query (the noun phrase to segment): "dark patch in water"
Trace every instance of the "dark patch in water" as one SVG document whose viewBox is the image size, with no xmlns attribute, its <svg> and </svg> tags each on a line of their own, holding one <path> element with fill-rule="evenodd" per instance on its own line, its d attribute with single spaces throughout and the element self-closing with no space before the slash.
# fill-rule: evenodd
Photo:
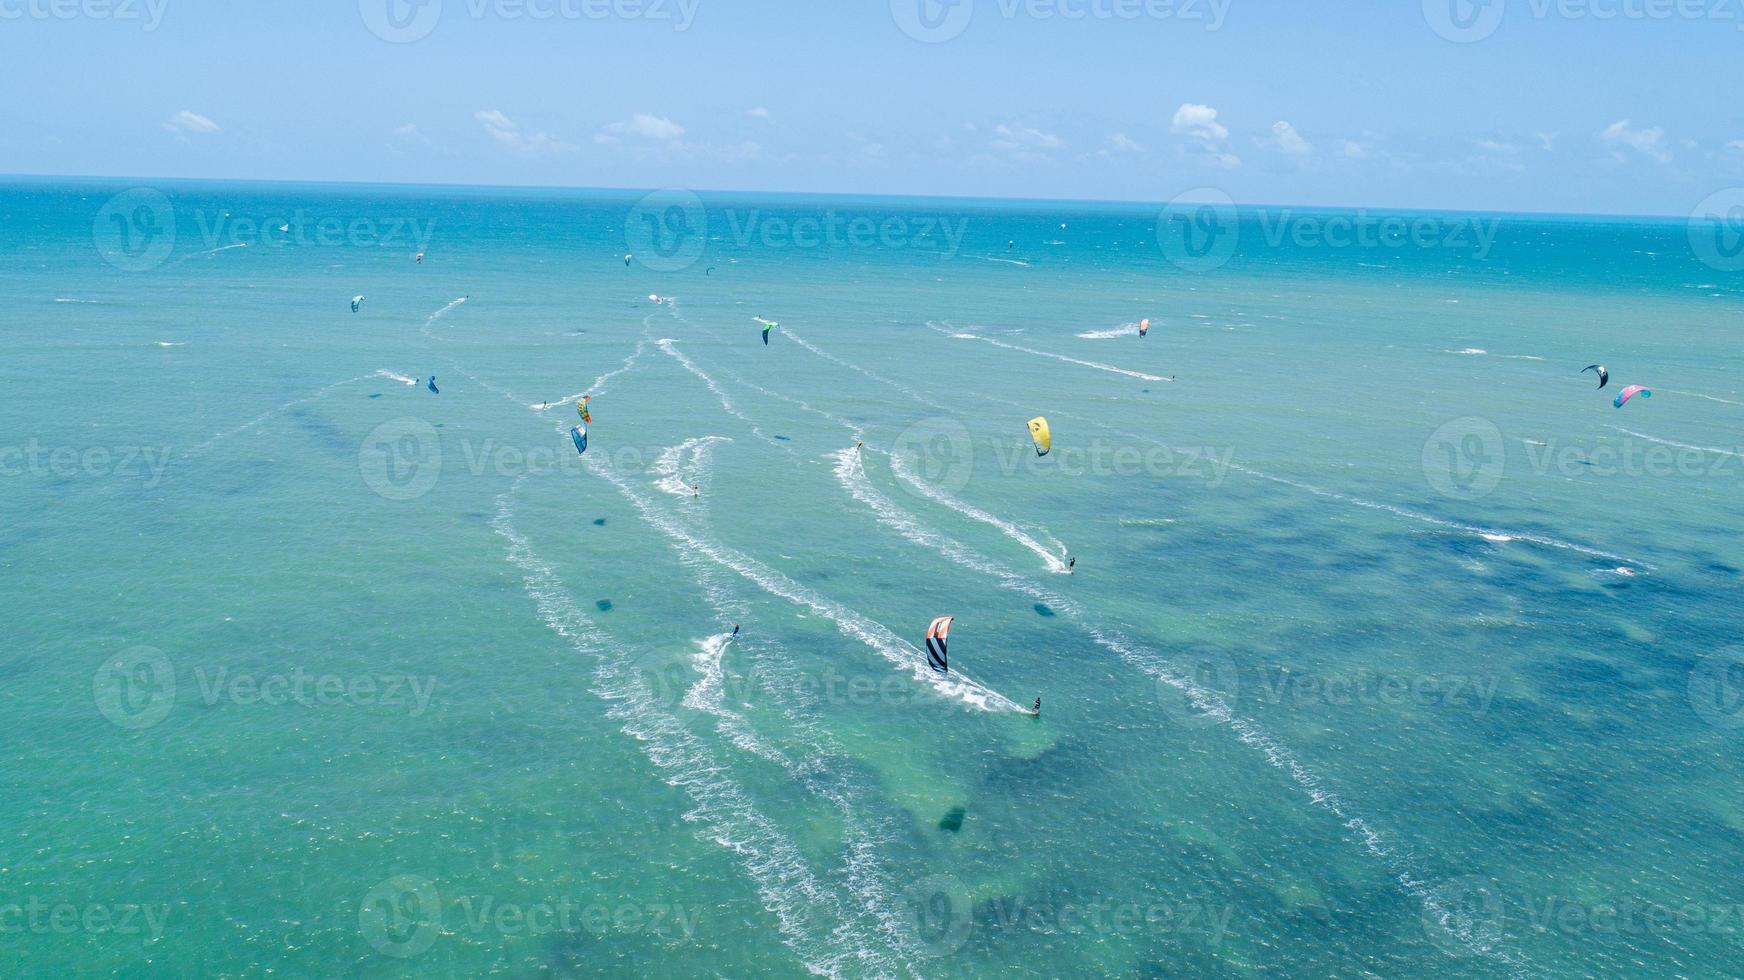
<svg viewBox="0 0 1744 980">
<path fill-rule="evenodd" d="M 1053 617 L 1056 613 L 1047 605 L 1039 602 L 1034 604 L 1034 609 L 1038 615 L 1045 617 Z"/>
<path fill-rule="evenodd" d="M 597 518 L 592 523 L 596 526 L 605 526 L 607 523 L 607 519 L 603 518 Z"/>
<path fill-rule="evenodd" d="M 340 427 L 329 419 L 308 410 L 300 409 L 291 411 L 291 417 L 298 423 L 300 427 L 336 453 L 354 453 L 356 449 L 354 443 L 346 438 Z"/>
<path fill-rule="evenodd" d="M 792 441 L 788 437 L 780 435 L 774 435 L 773 438 L 780 441 Z"/>
<path fill-rule="evenodd" d="M 960 831 L 966 814 L 965 807 L 952 807 L 938 823 L 940 829 L 954 833 Z"/>
<path fill-rule="evenodd" d="M 1722 562 L 1714 561 L 1709 563 L 1705 566 L 1708 571 L 1720 574 L 1735 575 L 1740 574 L 1740 570 Z"/>
<path fill-rule="evenodd" d="M 368 396 L 371 399 L 376 399 L 382 397 L 381 393 L 376 393 Z"/>
<path fill-rule="evenodd" d="M 601 600 L 597 600 L 595 604 L 598 610 L 603 611 L 611 611 L 613 608 L 613 604 L 611 600 L 603 599 Z"/>
<path fill-rule="evenodd" d="M 433 426 L 439 429 L 445 428 L 445 423 L 438 423 Z"/>
</svg>

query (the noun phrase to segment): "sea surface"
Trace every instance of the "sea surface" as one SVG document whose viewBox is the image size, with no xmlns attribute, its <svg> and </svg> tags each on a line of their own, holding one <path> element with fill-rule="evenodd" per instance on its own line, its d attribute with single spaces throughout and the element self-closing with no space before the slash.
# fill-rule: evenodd
<svg viewBox="0 0 1744 980">
<path fill-rule="evenodd" d="M 0 973 L 16 976 L 1384 976 L 1734 976 L 1744 961 L 1744 547 L 1737 513 L 1744 472 L 1744 283 L 1720 241 L 1680 220 L 711 194 L 16 179 L 0 185 L 0 730 Z M 949 614 L 949 675 L 927 668 L 926 625 Z M 571 444 L 581 395 L 590 394 L 587 454 Z M 1052 452 L 1038 457 L 1025 422 L 1048 418 Z"/>
</svg>

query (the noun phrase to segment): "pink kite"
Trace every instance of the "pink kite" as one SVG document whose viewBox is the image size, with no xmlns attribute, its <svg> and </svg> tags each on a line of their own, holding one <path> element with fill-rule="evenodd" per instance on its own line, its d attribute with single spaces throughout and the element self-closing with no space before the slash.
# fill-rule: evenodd
<svg viewBox="0 0 1744 980">
<path fill-rule="evenodd" d="M 1614 400 L 1614 406 L 1619 409 L 1634 397 L 1638 395 L 1644 398 L 1650 398 L 1653 394 L 1647 387 L 1638 385 L 1633 385 L 1625 388 Z"/>
</svg>

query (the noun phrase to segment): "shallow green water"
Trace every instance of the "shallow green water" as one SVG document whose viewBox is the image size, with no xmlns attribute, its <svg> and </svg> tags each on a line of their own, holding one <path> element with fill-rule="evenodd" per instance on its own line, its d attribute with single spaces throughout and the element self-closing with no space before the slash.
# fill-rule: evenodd
<svg viewBox="0 0 1744 980">
<path fill-rule="evenodd" d="M 19 975 L 1195 975 L 1727 975 L 1738 961 L 1741 834 L 1737 491 L 1743 474 L 1737 277 L 1699 263 L 1682 224 L 1435 214 L 1433 245 L 1340 246 L 1273 235 L 1280 222 L 1325 227 L 1328 213 L 1245 215 L 1224 264 L 1174 263 L 1154 208 L 944 201 L 711 198 L 701 216 L 620 194 L 178 184 L 104 208 L 124 186 L 26 184 L 0 189 L 4 444 L 0 719 L 14 748 L 0 805 L 0 944 Z M 926 670 L 920 634 L 937 614 L 955 614 L 949 683 Z M 592 390 L 590 450 L 575 457 L 573 395 Z M 1048 415 L 1056 450 L 1038 460 L 1023 421 Z M 1635 382 L 1656 390 L 1618 411 L 1607 396 Z M 1578 369 L 1596 360 L 1613 372 L 1605 393 Z M 765 348 L 753 316 L 781 321 Z"/>
</svg>

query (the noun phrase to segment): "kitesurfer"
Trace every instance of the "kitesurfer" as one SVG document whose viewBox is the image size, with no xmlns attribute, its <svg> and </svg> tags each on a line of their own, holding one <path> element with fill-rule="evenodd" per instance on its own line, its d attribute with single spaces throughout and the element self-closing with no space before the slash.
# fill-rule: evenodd
<svg viewBox="0 0 1744 980">
<path fill-rule="evenodd" d="M 1075 574 L 1075 557 L 1070 557 L 1068 563 L 1068 574 Z"/>
<path fill-rule="evenodd" d="M 1039 696 L 1035 701 L 1031 713 L 1034 717 L 1039 717 L 1041 712 L 1041 699 Z"/>
<path fill-rule="evenodd" d="M 740 629 L 740 625 L 735 622 L 732 626 L 732 635 L 735 636 L 739 635 Z"/>
<path fill-rule="evenodd" d="M 430 392 L 439 394 L 439 389 L 436 382 L 436 378 L 433 374 L 429 379 L 426 386 Z"/>
</svg>

